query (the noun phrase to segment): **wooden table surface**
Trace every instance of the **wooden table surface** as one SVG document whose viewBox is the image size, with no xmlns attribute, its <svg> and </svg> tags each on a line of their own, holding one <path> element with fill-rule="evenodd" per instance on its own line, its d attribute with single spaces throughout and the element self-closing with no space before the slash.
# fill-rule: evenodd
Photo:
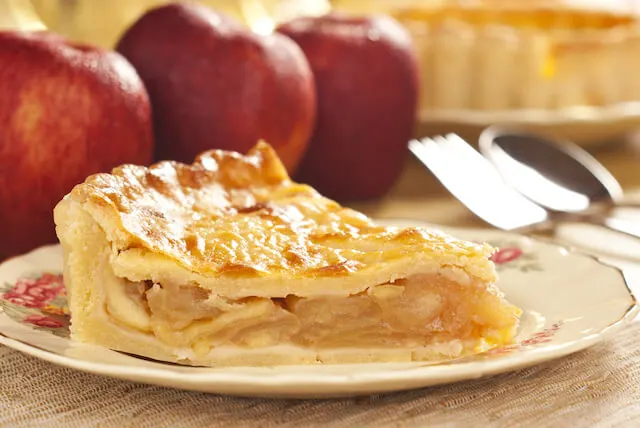
<svg viewBox="0 0 640 428">
<path fill-rule="evenodd" d="M 412 156 L 408 155 L 403 173 L 394 187 L 386 196 L 374 201 L 348 203 L 344 205 L 360 210 L 373 217 L 382 218 L 404 218 L 421 220 L 437 224 L 453 226 L 486 227 L 486 223 L 476 217 L 454 198 L 449 193 L 437 180 L 433 175 Z M 640 142 L 629 142 L 605 145 L 589 149 L 592 154 L 605 165 L 619 181 L 626 192 L 640 191 Z"/>
</svg>

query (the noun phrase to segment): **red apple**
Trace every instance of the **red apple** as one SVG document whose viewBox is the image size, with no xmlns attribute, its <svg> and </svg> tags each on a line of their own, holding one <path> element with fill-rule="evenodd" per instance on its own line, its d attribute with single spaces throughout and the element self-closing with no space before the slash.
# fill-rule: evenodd
<svg viewBox="0 0 640 428">
<path fill-rule="evenodd" d="M 132 66 L 118 54 L 84 46 L 73 46 L 60 37 L 47 33 L 0 32 L 0 259 L 27 251 L 37 246 L 56 241 L 52 212 L 56 203 L 77 184 L 93 173 L 109 170 L 122 163 L 148 163 L 153 151 L 153 142 L 150 105 L 143 85 Z"/>
<path fill-rule="evenodd" d="M 390 189 L 400 173 L 407 150 L 407 143 L 412 135 L 417 106 L 418 82 L 417 62 L 414 55 L 410 36 L 397 21 L 385 16 L 363 17 L 349 17 L 331 14 L 325 16 L 299 18 L 281 25 L 278 31 L 294 39 L 304 51 L 314 73 L 318 105 L 316 124 L 309 148 L 299 169 L 299 179 L 312 185 L 328 196 L 341 200 L 373 198 L 380 196 Z"/>
<path fill-rule="evenodd" d="M 232 20 L 201 5 L 185 3 L 172 3 L 149 11 L 128 29 L 116 48 L 134 65 L 144 82 L 151 99 L 157 148 L 157 158 L 191 162 L 198 153 L 214 148 L 246 152 L 262 138 L 274 147 L 289 171 L 293 171 L 306 148 L 315 117 L 315 95 L 312 73 L 303 53 L 297 45 L 287 37 L 277 34 L 262 36 L 251 32 Z"/>
</svg>

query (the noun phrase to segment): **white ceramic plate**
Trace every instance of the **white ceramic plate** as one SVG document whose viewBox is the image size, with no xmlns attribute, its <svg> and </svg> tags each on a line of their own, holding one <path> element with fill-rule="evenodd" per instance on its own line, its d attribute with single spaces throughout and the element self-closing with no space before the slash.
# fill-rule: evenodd
<svg viewBox="0 0 640 428">
<path fill-rule="evenodd" d="M 500 275 L 499 285 L 509 300 L 524 310 L 516 344 L 481 355 L 440 364 L 406 363 L 306 366 L 211 368 L 186 367 L 143 359 L 95 346 L 77 343 L 69 339 L 63 287 L 59 274 L 61 270 L 61 255 L 59 246 L 44 247 L 22 256 L 0 264 L 0 343 L 36 357 L 67 367 L 107 376 L 177 388 L 233 395 L 277 397 L 329 397 L 397 391 L 476 378 L 508 371 L 555 359 L 586 348 L 611 336 L 628 324 L 638 311 L 636 300 L 629 290 L 622 274 L 616 269 L 601 264 L 589 256 L 573 253 L 555 245 L 499 231 L 458 229 L 449 231 L 463 239 L 487 241 L 501 248 L 495 259 Z"/>
<path fill-rule="evenodd" d="M 493 111 L 455 110 L 438 110 L 432 111 L 424 110 L 419 113 L 418 126 L 416 132 L 419 136 L 441 135 L 450 132 L 454 132 L 471 142 L 476 141 L 481 131 L 486 127 L 497 124 L 524 127 L 534 131 L 567 139 L 584 146 L 606 143 L 619 140 L 640 128 L 640 102 L 629 102 L 606 107 L 574 107 L 556 110 L 515 110 Z"/>
</svg>

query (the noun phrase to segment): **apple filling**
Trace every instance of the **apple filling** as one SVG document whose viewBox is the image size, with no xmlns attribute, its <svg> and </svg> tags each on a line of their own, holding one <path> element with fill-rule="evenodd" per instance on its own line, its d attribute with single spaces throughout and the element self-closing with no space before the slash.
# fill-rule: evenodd
<svg viewBox="0 0 640 428">
<path fill-rule="evenodd" d="M 333 296 L 306 298 L 291 295 L 284 298 L 251 297 L 235 300 L 229 300 L 194 284 L 180 284 L 134 283 L 119 279 L 108 284 L 106 305 L 109 315 L 129 327 L 149 333 L 171 346 L 190 347 L 198 354 L 204 354 L 214 347 L 229 344 L 252 348 L 281 344 L 289 344 L 316 348 L 367 347 L 419 347 L 456 340 L 476 340 L 481 337 L 490 342 L 502 343 L 512 333 L 518 313 L 515 307 L 506 303 L 495 287 L 486 288 L 472 282 L 462 285 L 440 274 L 419 275 L 372 287 L 358 294 L 342 297 Z"/>
</svg>

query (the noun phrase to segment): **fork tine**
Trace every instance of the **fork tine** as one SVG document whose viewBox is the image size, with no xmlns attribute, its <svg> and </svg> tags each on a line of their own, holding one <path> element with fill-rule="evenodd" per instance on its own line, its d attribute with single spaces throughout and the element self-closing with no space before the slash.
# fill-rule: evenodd
<svg viewBox="0 0 640 428">
<path fill-rule="evenodd" d="M 488 160 L 467 142 L 455 134 L 448 134 L 442 138 L 444 147 L 452 151 L 456 151 L 457 155 L 465 162 L 465 166 L 488 184 L 498 185 L 502 186 L 505 184 L 503 178 Z"/>
<path fill-rule="evenodd" d="M 409 144 L 409 148 L 416 157 L 428 168 L 432 170 L 434 169 L 439 169 L 440 162 L 438 161 L 441 157 L 440 153 L 440 148 L 429 138 L 424 138 L 420 140 L 411 140 Z"/>
<path fill-rule="evenodd" d="M 511 229 L 546 219 L 546 211 L 522 197 L 504 183 L 501 176 L 485 158 L 471 146 L 458 136 L 454 134 L 449 134 L 445 136 L 436 136 L 410 141 L 409 148 L 414 154 L 436 177 L 453 195 L 477 215 L 489 223 L 504 229 Z"/>
</svg>

